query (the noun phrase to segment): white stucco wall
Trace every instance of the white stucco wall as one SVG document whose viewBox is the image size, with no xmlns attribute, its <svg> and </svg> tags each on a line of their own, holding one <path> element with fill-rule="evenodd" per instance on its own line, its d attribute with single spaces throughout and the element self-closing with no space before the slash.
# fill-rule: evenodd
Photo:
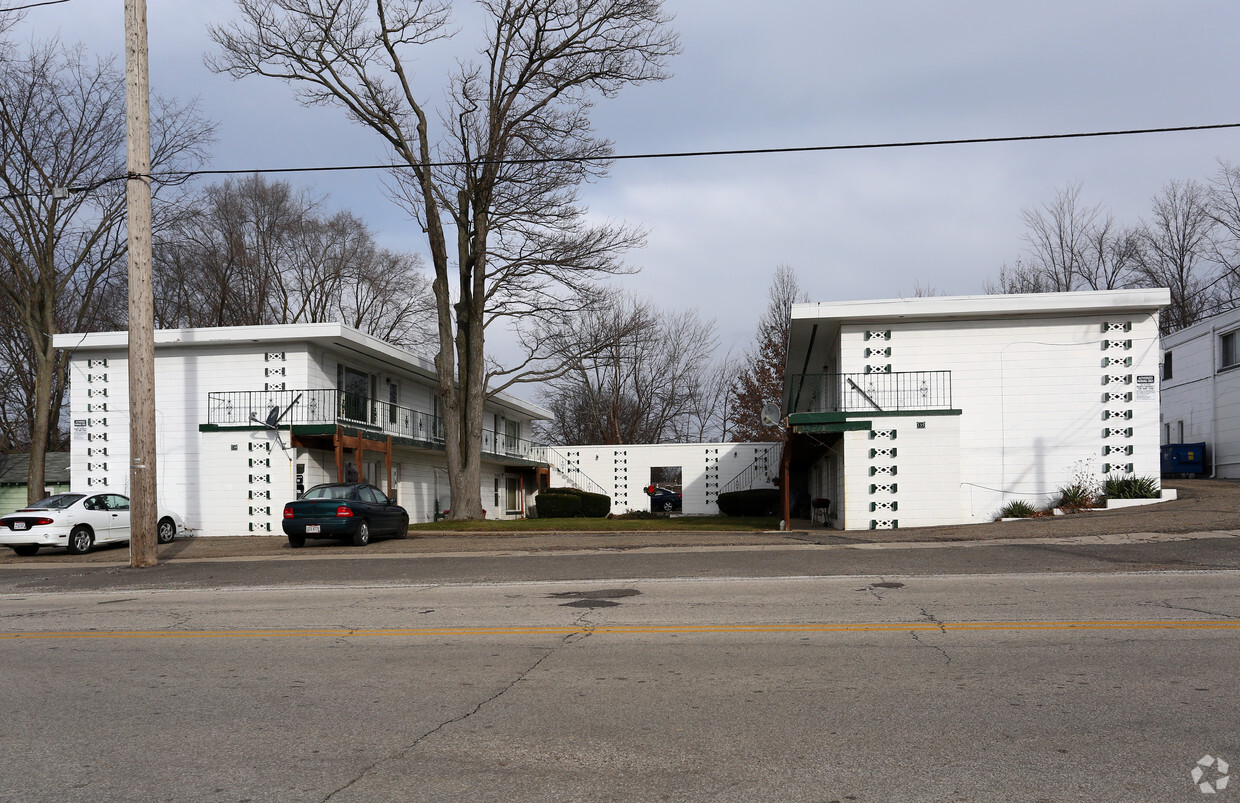
<svg viewBox="0 0 1240 803">
<path fill-rule="evenodd" d="M 897 428 L 901 441 L 909 433 L 927 444 L 924 450 L 899 445 L 898 517 L 899 527 L 989 521 L 1006 502 L 1020 498 L 1042 506 L 1056 490 L 1084 476 L 1099 482 L 1108 472 L 1159 476 L 1159 348 L 1156 315 L 1095 311 L 1086 314 L 954 320 L 892 321 L 875 324 L 848 323 L 840 327 L 836 371 L 862 374 L 868 369 L 896 372 L 951 371 L 951 406 L 962 413 L 950 421 L 938 416 L 926 418 L 927 429 L 910 431 L 903 420 Z M 867 460 L 869 432 L 851 432 L 845 436 L 846 511 L 848 528 L 867 527 L 878 517 L 868 510 L 870 499 L 857 499 L 858 492 L 870 485 Z M 874 430 L 890 429 L 888 420 L 875 418 Z M 945 464 L 958 461 L 958 473 Z"/>
<path fill-rule="evenodd" d="M 718 514 L 717 496 L 721 489 L 772 447 L 772 443 L 707 443 L 689 444 L 583 446 L 556 446 L 551 461 L 551 483 L 553 487 L 580 485 L 589 491 L 590 485 L 579 480 L 578 474 L 584 475 L 612 499 L 611 513 L 619 514 L 632 510 L 650 510 L 650 500 L 643 490 L 650 482 L 650 470 L 654 467 L 680 466 L 682 473 L 682 512 L 686 514 Z M 765 479 L 753 487 L 773 487 L 768 478 L 778 474 L 778 465 L 770 464 L 767 472 L 756 472 Z"/>
<path fill-rule="evenodd" d="M 859 529 L 928 526 L 959 520 L 966 512 L 967 496 L 960 493 L 959 416 L 924 415 L 875 417 L 873 431 L 852 431 L 844 433 L 844 458 L 846 467 L 843 500 L 832 500 L 833 508 L 843 510 L 842 528 Z"/>
<path fill-rule="evenodd" d="M 253 533 L 280 533 L 283 504 L 296 496 L 296 464 L 305 464 L 304 487 L 335 479 L 335 453 L 292 448 L 288 429 L 281 430 L 282 449 L 269 431 L 229 428 L 201 433 L 200 425 L 209 423 L 209 393 L 239 391 L 276 392 L 335 387 L 338 361 L 375 375 L 379 401 L 388 401 L 389 379 L 399 386 L 399 405 L 429 414 L 434 411 L 432 379 L 425 363 L 388 345 L 335 325 L 311 325 L 157 332 L 155 366 L 158 489 L 160 504 L 177 511 L 199 535 L 243 535 Z M 73 489 L 128 491 L 129 434 L 128 367 L 124 333 L 97 333 L 89 335 L 57 335 L 56 346 L 74 351 L 70 362 L 71 472 Z M 392 460 L 400 466 L 398 492 L 413 522 L 433 520 L 437 498 L 442 509 L 450 506 L 443 451 L 396 446 Z M 489 459 L 482 465 L 481 488 L 488 517 L 508 517 L 492 503 L 497 478 L 504 502 L 505 463 Z M 530 431 L 529 417 L 538 409 L 516 399 L 504 398 L 488 406 L 487 421 L 493 423 L 498 409 L 503 418 L 519 421 L 522 437 Z M 237 414 L 235 424 L 246 425 L 245 414 Z"/>
</svg>

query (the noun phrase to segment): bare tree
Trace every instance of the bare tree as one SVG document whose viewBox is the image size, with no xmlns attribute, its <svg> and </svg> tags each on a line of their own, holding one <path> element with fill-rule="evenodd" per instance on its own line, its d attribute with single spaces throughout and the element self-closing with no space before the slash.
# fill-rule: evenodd
<svg viewBox="0 0 1240 803">
<path fill-rule="evenodd" d="M 1027 246 L 1025 256 L 1010 266 L 1001 266 L 997 282 L 986 281 L 983 289 L 988 293 L 1032 293 L 1116 289 L 1130 286 L 1140 281 L 1139 261 L 1142 238 L 1140 231 L 1118 225 L 1112 216 L 1102 210 L 1101 204 L 1086 206 L 1080 202 L 1081 186 L 1073 183 L 1058 191 L 1052 201 L 1038 208 L 1022 210 L 1021 216 L 1026 225 L 1024 237 Z"/>
<path fill-rule="evenodd" d="M 596 278 L 623 270 L 620 254 L 642 243 L 642 234 L 620 225 L 588 225 L 576 191 L 582 182 L 603 175 L 612 148 L 592 131 L 588 114 L 596 97 L 612 97 L 625 86 L 664 79 L 664 64 L 679 48 L 659 0 L 478 0 L 486 20 L 479 60 L 463 62 L 446 89 L 447 101 L 436 118 L 424 99 L 435 91 L 418 83 L 412 70 L 422 46 L 452 36 L 448 0 L 238 0 L 239 22 L 210 30 L 221 51 L 207 64 L 236 78 L 260 74 L 288 81 L 304 104 L 337 106 L 389 146 L 396 180 L 392 192 L 417 218 L 425 231 L 434 277 L 439 346 L 435 358 L 446 433 L 446 456 L 455 518 L 481 518 L 480 473 L 483 406 L 486 397 L 517 382 L 538 381 L 561 375 L 580 359 L 583 346 L 566 349 L 574 318 L 599 302 Z M 515 328 L 525 352 L 515 364 L 503 368 L 487 358 L 484 333 L 494 323 Z"/>
<path fill-rule="evenodd" d="M 717 344 L 714 321 L 702 321 L 695 310 L 676 313 L 659 311 L 652 303 L 623 296 L 604 309 L 597 310 L 586 317 L 591 338 L 602 345 L 592 357 L 580 361 L 572 370 L 544 385 L 539 398 L 553 413 L 553 419 L 541 427 L 542 434 L 555 442 L 589 444 L 692 442 L 712 434 L 718 415 L 718 366 L 711 361 Z"/>
<path fill-rule="evenodd" d="M 1154 199 L 1151 219 L 1143 224 L 1140 272 L 1145 286 L 1170 288 L 1171 302 L 1160 317 L 1160 328 L 1164 334 L 1189 326 L 1217 309 L 1218 303 L 1214 295 L 1215 281 L 1215 266 L 1208 260 L 1212 250 L 1211 235 L 1216 224 L 1209 193 L 1206 187 L 1192 180 L 1182 182 L 1173 180 L 1167 183 Z"/>
<path fill-rule="evenodd" d="M 30 454 L 29 494 L 32 499 L 43 491 L 46 448 L 63 442 L 56 430 L 65 397 L 68 355 L 52 349 L 52 334 L 63 331 L 86 331 L 123 325 L 125 315 L 123 273 L 126 254 L 125 213 L 125 112 L 123 79 L 110 60 L 91 60 L 81 48 L 65 48 L 55 41 L 30 47 L 29 53 L 0 60 L 0 194 L 0 298 L 8 309 L 5 358 L 21 361 L 22 410 Z M 185 169 L 199 160 L 212 131 L 192 106 L 182 106 L 156 98 L 152 105 L 152 164 L 159 170 Z M 56 187 L 68 188 L 67 194 L 53 191 Z"/>
<path fill-rule="evenodd" d="M 1209 251 L 1211 260 L 1219 271 L 1213 282 L 1204 286 L 1202 290 L 1211 294 L 1212 307 L 1207 314 L 1212 314 L 1240 305 L 1240 167 L 1221 160 L 1219 169 L 1211 179 L 1209 186 L 1209 202 L 1213 227 Z"/>
<path fill-rule="evenodd" d="M 808 297 L 800 287 L 795 271 L 789 265 L 781 265 L 776 268 L 768 293 L 768 304 L 760 321 L 753 345 L 741 361 L 743 368 L 733 381 L 731 410 L 732 436 L 735 441 L 771 441 L 784 439 L 781 426 L 763 424 L 761 412 L 765 403 L 776 402 L 782 397 L 785 362 L 791 325 L 790 313 L 792 304 L 807 301 Z"/>
<path fill-rule="evenodd" d="M 367 224 L 349 213 L 319 214 L 324 200 L 286 184 L 256 176 L 207 186 L 190 210 L 159 238 L 155 247 L 157 316 L 160 326 L 222 326 L 337 321 L 403 346 L 419 345 L 432 336 L 430 282 L 422 272 L 420 258 L 380 248 Z"/>
</svg>

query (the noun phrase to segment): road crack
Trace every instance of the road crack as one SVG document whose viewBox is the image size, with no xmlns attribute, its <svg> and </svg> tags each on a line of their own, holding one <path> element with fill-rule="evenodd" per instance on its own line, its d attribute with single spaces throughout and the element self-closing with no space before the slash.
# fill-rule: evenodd
<svg viewBox="0 0 1240 803">
<path fill-rule="evenodd" d="M 917 631 L 910 631 L 911 638 L 920 645 L 928 647 L 938 652 L 945 659 L 945 665 L 951 665 L 951 657 L 945 650 L 938 646 L 927 641 L 922 641 L 918 635 Z"/>
<path fill-rule="evenodd" d="M 488 705 L 498 700 L 536 671 L 542 663 L 561 648 L 580 642 L 593 634 L 598 624 L 589 620 L 590 611 L 586 610 L 574 621 L 574 625 L 581 629 L 565 635 L 557 646 L 543 649 L 543 654 L 502 688 L 490 696 L 482 700 L 465 712 L 445 720 L 416 738 L 411 742 L 392 754 L 381 758 L 366 766 L 353 778 L 324 797 L 323 803 L 328 802 L 358 783 L 380 766 L 389 762 L 402 760 L 423 742 L 445 728 L 465 721 L 477 714 Z"/>
<path fill-rule="evenodd" d="M 944 649 L 939 646 L 920 639 L 917 631 L 910 631 L 913 640 L 920 645 L 928 647 L 937 651 L 944 658 L 946 666 L 951 664 L 951 657 Z M 938 627 L 940 634 L 946 634 L 944 623 L 939 620 L 924 607 L 919 608 L 921 617 Z"/>
<path fill-rule="evenodd" d="M 1174 610 L 1205 614 L 1216 616 L 1228 619 L 1238 619 L 1240 616 L 1216 611 L 1212 611 L 1182 606 L 1173 605 L 1168 601 L 1162 601 L 1159 606 Z"/>
</svg>

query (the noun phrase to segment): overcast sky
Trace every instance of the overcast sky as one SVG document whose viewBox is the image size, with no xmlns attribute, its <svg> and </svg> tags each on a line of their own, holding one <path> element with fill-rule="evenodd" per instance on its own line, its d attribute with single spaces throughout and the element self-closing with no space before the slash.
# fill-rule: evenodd
<svg viewBox="0 0 1240 803">
<path fill-rule="evenodd" d="M 596 108 L 595 125 L 622 153 L 805 146 L 1020 135 L 1240 122 L 1234 81 L 1240 74 L 1240 4 L 1231 0 L 1081 0 L 1028 3 L 880 0 L 869 2 L 667 0 L 684 47 L 666 83 L 629 90 Z M 1220 159 L 1240 161 L 1240 130 L 1067 141 L 949 146 L 909 149 L 622 162 L 583 195 L 595 217 L 635 223 L 649 230 L 648 247 L 629 258 L 640 273 L 623 281 L 671 309 L 693 307 L 718 322 L 723 348 L 744 349 L 751 339 L 775 265 L 792 265 L 813 302 L 910 296 L 917 282 L 952 295 L 981 293 L 983 282 L 1023 253 L 1021 209 L 1047 203 L 1059 188 L 1079 181 L 1085 203 L 1102 203 L 1122 223 L 1136 224 L 1156 192 L 1170 179 L 1208 179 Z M 206 24 L 227 22 L 234 14 L 231 0 L 148 0 L 152 89 L 164 95 L 200 98 L 202 109 L 220 125 L 210 167 L 247 168 L 373 163 L 386 158 L 374 133 L 348 124 L 337 109 L 302 109 L 280 81 L 254 78 L 236 82 L 205 70 Z M 80 41 L 95 53 L 123 55 L 123 1 L 75 0 L 30 10 L 17 35 Z M 378 173 L 294 177 L 364 217 L 388 247 L 421 252 L 421 234 L 383 193 Z M 440 99 L 446 51 L 421 64 L 424 97 Z M 452 47 L 462 58 L 472 55 L 479 42 L 468 25 Z"/>
</svg>

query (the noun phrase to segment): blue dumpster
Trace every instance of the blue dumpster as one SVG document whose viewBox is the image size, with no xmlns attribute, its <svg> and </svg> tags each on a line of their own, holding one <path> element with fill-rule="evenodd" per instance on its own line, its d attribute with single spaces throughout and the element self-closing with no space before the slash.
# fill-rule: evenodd
<svg viewBox="0 0 1240 803">
<path fill-rule="evenodd" d="M 1193 443 L 1166 444 L 1161 447 L 1160 453 L 1161 471 L 1162 475 L 1179 474 L 1206 474 L 1205 461 L 1205 453 L 1206 443 Z"/>
</svg>

